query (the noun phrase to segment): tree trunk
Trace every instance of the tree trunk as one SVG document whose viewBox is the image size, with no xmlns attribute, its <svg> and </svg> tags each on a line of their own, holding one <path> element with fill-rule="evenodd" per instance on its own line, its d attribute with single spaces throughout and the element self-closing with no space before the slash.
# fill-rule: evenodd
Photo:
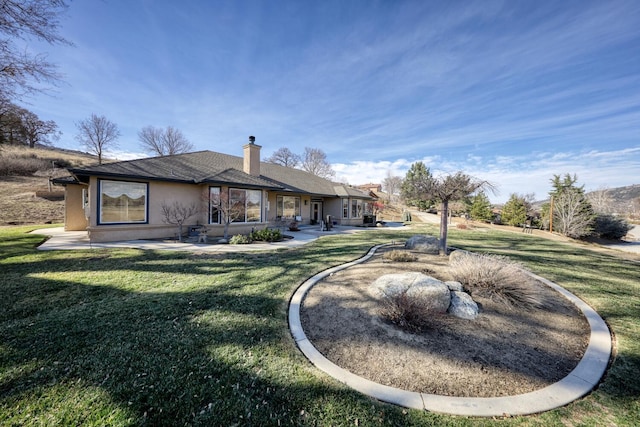
<svg viewBox="0 0 640 427">
<path fill-rule="evenodd" d="M 224 240 L 228 241 L 229 239 L 228 233 L 229 227 L 229 221 L 227 220 L 225 220 L 224 233 L 224 237 L 223 235 Z"/>
<path fill-rule="evenodd" d="M 447 255 L 447 241 L 448 219 L 448 201 L 443 201 L 441 204 L 441 213 L 439 245 L 439 253 L 442 257 Z"/>
</svg>

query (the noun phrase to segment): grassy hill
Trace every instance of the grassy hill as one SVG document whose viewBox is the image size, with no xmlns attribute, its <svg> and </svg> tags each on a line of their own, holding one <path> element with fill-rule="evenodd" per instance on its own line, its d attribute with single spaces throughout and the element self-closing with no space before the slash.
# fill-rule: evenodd
<svg viewBox="0 0 640 427">
<path fill-rule="evenodd" d="M 63 221 L 64 215 L 64 188 L 49 185 L 49 179 L 68 175 L 66 168 L 90 165 L 97 163 L 97 157 L 81 152 L 56 148 L 42 147 L 31 149 L 20 146 L 0 146 L 0 225 L 59 223 Z"/>
</svg>

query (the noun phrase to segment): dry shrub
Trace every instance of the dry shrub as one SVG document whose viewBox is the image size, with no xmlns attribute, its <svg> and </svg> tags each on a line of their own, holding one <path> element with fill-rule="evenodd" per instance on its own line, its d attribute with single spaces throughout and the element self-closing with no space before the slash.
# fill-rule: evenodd
<svg viewBox="0 0 640 427">
<path fill-rule="evenodd" d="M 537 308 L 544 306 L 544 296 L 540 287 L 523 269 L 521 265 L 503 256 L 483 254 L 461 253 L 451 259 L 450 264 L 450 270 L 454 280 L 460 282 L 469 293 L 489 298 L 512 307 Z"/>
<path fill-rule="evenodd" d="M 457 223 L 456 226 L 457 229 L 465 230 L 469 228 L 466 224 L 462 223 Z"/>
<path fill-rule="evenodd" d="M 0 176 L 30 176 L 39 170 L 43 170 L 51 167 L 49 162 L 32 155 L 25 155 L 9 153 L 0 155 Z"/>
<path fill-rule="evenodd" d="M 384 253 L 383 258 L 386 260 L 397 262 L 413 262 L 418 260 L 417 256 L 409 252 L 400 250 L 392 250 Z"/>
<path fill-rule="evenodd" d="M 408 288 L 403 291 L 391 295 L 385 294 L 381 302 L 380 315 L 392 323 L 403 329 L 413 332 L 417 332 L 428 329 L 433 322 L 435 318 L 442 315 L 424 299 L 419 299 L 407 294 Z"/>
</svg>

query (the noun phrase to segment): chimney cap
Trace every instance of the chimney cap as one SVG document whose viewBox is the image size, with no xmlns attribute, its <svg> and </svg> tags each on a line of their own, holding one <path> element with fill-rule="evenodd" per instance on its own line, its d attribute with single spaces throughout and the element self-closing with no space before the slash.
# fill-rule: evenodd
<svg viewBox="0 0 640 427">
<path fill-rule="evenodd" d="M 252 145 L 255 141 L 255 136 L 249 136 L 249 141 Z"/>
</svg>

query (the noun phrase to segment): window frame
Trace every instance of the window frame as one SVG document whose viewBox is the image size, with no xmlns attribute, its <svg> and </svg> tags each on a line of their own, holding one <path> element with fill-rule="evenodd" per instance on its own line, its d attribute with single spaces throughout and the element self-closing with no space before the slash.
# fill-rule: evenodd
<svg viewBox="0 0 640 427">
<path fill-rule="evenodd" d="M 258 223 L 262 222 L 263 191 L 261 190 L 247 188 L 229 187 L 227 190 L 229 207 L 233 201 L 231 195 L 233 191 L 244 192 L 244 197 L 242 201 L 244 202 L 244 220 L 232 220 L 231 223 Z M 253 207 L 250 211 L 249 207 L 249 203 L 251 203 L 251 199 L 249 196 L 250 193 L 254 193 L 254 195 L 259 195 L 257 203 L 257 207 Z M 249 221 L 249 211 L 254 212 L 258 212 L 257 219 Z"/>
<path fill-rule="evenodd" d="M 98 179 L 98 186 L 97 221 L 97 225 L 128 225 L 149 224 L 149 182 L 132 181 L 107 179 L 106 179 Z M 121 185 L 133 184 L 137 185 L 144 186 L 144 220 L 126 221 L 107 221 L 103 220 L 103 189 L 105 184 L 109 184 L 114 183 Z"/>
<path fill-rule="evenodd" d="M 222 211 L 220 207 L 222 200 L 221 196 L 222 192 L 222 187 L 218 186 L 209 186 L 209 210 L 208 223 L 213 225 L 217 225 L 222 224 Z M 211 221 L 214 213 L 214 208 L 212 196 L 212 190 L 218 189 L 218 201 L 215 214 L 217 215 L 217 222 Z"/>
<path fill-rule="evenodd" d="M 351 199 L 351 208 L 350 212 L 351 214 L 350 218 L 363 218 L 363 200 L 353 198 L 355 199 Z"/>
<path fill-rule="evenodd" d="M 281 195 L 276 195 L 276 219 L 287 218 L 295 218 L 301 216 L 301 197 L 297 196 Z M 285 199 L 293 199 L 294 208 L 293 206 L 294 214 L 292 215 L 285 215 L 285 211 L 284 206 Z"/>
</svg>

